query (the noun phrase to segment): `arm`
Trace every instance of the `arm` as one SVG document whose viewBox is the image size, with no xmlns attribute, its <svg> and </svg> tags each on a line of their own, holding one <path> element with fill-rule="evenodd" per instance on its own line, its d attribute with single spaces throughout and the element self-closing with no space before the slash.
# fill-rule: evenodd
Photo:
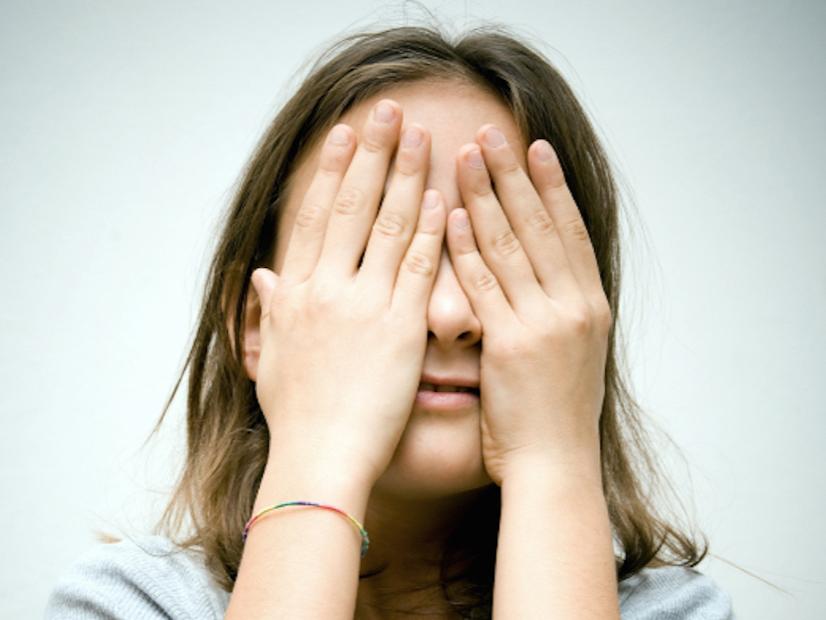
<svg viewBox="0 0 826 620">
<path fill-rule="evenodd" d="M 311 183 L 294 187 L 290 194 L 304 197 L 292 224 L 287 252 L 278 272 L 258 266 L 250 275 L 261 307 L 257 330 L 251 327 L 244 339 L 244 368 L 252 381 L 270 436 L 287 452 L 274 452 L 271 442 L 269 459 L 254 507 L 255 511 L 292 500 L 309 500 L 331 505 L 363 521 L 371 488 L 390 462 L 410 417 L 427 345 L 426 311 L 443 245 L 446 209 L 438 191 L 425 192 L 430 149 L 429 134 L 419 125 L 422 140 L 398 142 L 403 116 L 399 102 L 381 98 L 357 137 L 348 125 L 337 123 L 318 152 L 318 167 Z M 361 537 L 352 523 L 342 514 L 316 507 L 287 506 L 264 515 L 249 531 L 228 616 L 232 620 L 267 618 L 352 619 L 357 598 Z M 382 189 L 392 161 L 396 169 L 382 201 Z M 425 210 L 423 197 L 436 198 L 436 208 Z M 362 269 L 357 264 L 361 253 L 365 254 Z"/>
<path fill-rule="evenodd" d="M 620 617 L 616 575 L 609 517 L 600 482 L 599 470 L 590 465 L 559 467 L 537 460 L 518 463 L 508 469 L 502 484 L 502 506 L 494 590 L 494 618 L 499 620 L 592 618 L 602 620 Z"/>
<path fill-rule="evenodd" d="M 457 159 L 457 174 L 464 205 L 449 212 L 448 246 L 461 283 L 483 328 L 480 381 L 482 450 L 485 467 L 491 479 L 502 487 L 502 514 L 494 593 L 494 611 L 498 618 L 619 618 L 617 591 L 610 524 L 600 482 L 599 422 L 606 390 L 605 375 L 609 338 L 614 322 L 589 230 L 565 180 L 564 170 L 550 142 L 536 139 L 528 149 L 526 171 L 503 131 L 488 123 L 478 130 L 475 144 L 462 146 Z M 464 221 L 469 213 L 472 226 Z"/>
<path fill-rule="evenodd" d="M 317 507 L 287 506 L 268 513 L 255 522 L 249 530 L 236 582 L 225 618 L 231 620 L 254 618 L 323 618 L 349 620 L 353 619 L 358 584 L 361 538 L 353 524 L 341 514 Z M 306 460 L 275 458 L 271 457 L 266 467 L 252 515 L 281 502 L 307 500 L 332 505 L 348 513 L 363 523 L 371 485 L 341 474 L 342 468 L 308 468 Z"/>
</svg>

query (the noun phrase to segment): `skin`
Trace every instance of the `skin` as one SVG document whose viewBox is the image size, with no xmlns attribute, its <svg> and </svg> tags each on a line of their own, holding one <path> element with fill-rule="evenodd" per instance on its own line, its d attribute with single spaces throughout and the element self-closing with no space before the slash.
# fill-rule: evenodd
<svg viewBox="0 0 826 620">
<path fill-rule="evenodd" d="M 471 141 L 477 129 L 486 122 L 498 124 L 511 141 L 519 145 L 522 166 L 526 165 L 523 144 L 509 109 L 491 95 L 475 87 L 417 83 L 385 90 L 348 111 L 339 121 L 351 127 L 358 139 L 373 106 L 385 97 L 399 103 L 404 115 L 403 126 L 418 125 L 430 134 L 431 149 L 430 166 L 425 185 L 440 192 L 448 212 L 463 205 L 457 180 L 456 157 L 461 147 Z M 408 426 L 392 463 L 374 488 L 402 497 L 438 499 L 443 496 L 484 486 L 491 482 L 481 460 L 478 410 L 447 416 L 428 412 L 415 407 Z M 482 327 L 460 283 L 445 244 L 427 311 L 429 338 L 423 366 L 424 371 L 439 375 L 452 374 L 479 379 Z M 317 145 L 306 156 L 291 178 L 289 195 L 283 211 L 276 248 L 275 269 L 277 274 L 283 261 L 296 214 L 317 167 L 322 145 Z M 392 183 L 395 172 L 392 162 L 384 187 Z M 412 521 L 412 514 L 405 508 L 406 521 Z"/>
<path fill-rule="evenodd" d="M 447 211 L 448 230 L 427 310 L 428 341 L 422 371 L 437 374 L 480 378 L 481 406 L 459 413 L 436 413 L 414 408 L 389 467 L 377 481 L 370 496 L 364 525 L 371 535 L 370 554 L 362 561 L 361 572 L 387 567 L 381 575 L 359 582 L 357 618 L 371 618 L 365 604 L 388 602 L 403 608 L 438 596 L 438 588 L 414 596 L 382 598 L 381 590 L 438 581 L 438 558 L 453 517 L 488 485 L 522 477 L 523 472 L 543 470 L 561 478 L 577 477 L 599 486 L 599 450 L 597 426 L 604 390 L 602 379 L 611 316 L 599 279 L 594 253 L 555 158 L 548 163 L 538 160 L 539 145 L 525 145 L 508 108 L 492 94 L 471 85 L 417 82 L 387 89 L 349 110 L 339 121 L 349 126 L 359 143 L 367 118 L 378 101 L 389 98 L 403 110 L 403 127 L 420 126 L 430 141 L 430 162 L 425 187 L 439 190 Z M 317 169 L 322 140 L 306 153 L 292 176 L 277 241 L 274 271 L 279 274 L 297 212 Z M 492 125 L 503 133 L 507 143 L 496 148 L 485 141 L 486 130 Z M 484 157 L 481 169 L 468 165 L 468 155 L 475 151 Z M 471 227 L 456 226 L 462 214 L 470 215 Z M 392 163 L 384 187 L 392 186 L 394 171 Z M 248 372 L 253 379 L 255 360 L 248 360 Z M 479 287 L 481 281 L 494 282 L 495 286 Z M 494 238 L 507 240 L 497 247 Z"/>
</svg>

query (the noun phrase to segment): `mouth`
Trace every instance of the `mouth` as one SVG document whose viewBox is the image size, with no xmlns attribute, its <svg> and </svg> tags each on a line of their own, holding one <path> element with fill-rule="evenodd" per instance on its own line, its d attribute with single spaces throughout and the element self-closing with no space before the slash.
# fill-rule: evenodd
<svg viewBox="0 0 826 620">
<path fill-rule="evenodd" d="M 469 393 L 478 396 L 480 395 L 480 390 L 476 387 L 472 387 L 448 385 L 441 385 L 428 382 L 421 382 L 418 388 L 418 392 L 449 393 Z"/>
<path fill-rule="evenodd" d="M 480 393 L 478 388 L 462 386 L 445 385 L 423 382 L 419 386 L 414 403 L 421 409 L 438 412 L 476 411 L 479 406 L 480 400 Z"/>
</svg>

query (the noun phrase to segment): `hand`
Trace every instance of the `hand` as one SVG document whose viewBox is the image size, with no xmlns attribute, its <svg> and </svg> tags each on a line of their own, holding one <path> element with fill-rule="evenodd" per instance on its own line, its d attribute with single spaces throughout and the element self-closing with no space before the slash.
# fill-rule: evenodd
<svg viewBox="0 0 826 620">
<path fill-rule="evenodd" d="M 608 338 L 613 321 L 589 236 L 554 152 L 545 141 L 535 141 L 528 150 L 530 177 L 522 169 L 509 143 L 485 140 L 487 124 L 476 135 L 477 144 L 463 146 L 457 159 L 459 185 L 466 209 L 454 209 L 449 216 L 447 238 L 452 264 L 480 322 L 483 334 L 480 376 L 483 461 L 492 480 L 501 486 L 507 470 L 518 460 L 596 465 L 599 473 L 599 447 L 598 424 L 605 390 L 604 377 Z M 542 158 L 544 145 L 549 147 L 547 160 Z M 472 226 L 462 227 L 469 213 Z M 488 168 L 495 184 L 494 194 Z"/>
<path fill-rule="evenodd" d="M 440 194 L 432 189 L 425 194 L 436 206 L 421 210 L 430 152 L 429 132 L 417 125 L 422 139 L 418 146 L 399 145 L 393 179 L 376 217 L 389 163 L 398 142 L 402 116 L 398 102 L 383 100 L 395 114 L 391 120 L 381 123 L 374 114 L 366 121 L 361 141 L 353 156 L 355 137 L 348 125 L 339 125 L 349 142 L 337 145 L 328 138 L 322 148 L 319 167 L 301 204 L 280 275 L 262 267 L 253 273 L 253 284 L 261 300 L 261 351 L 255 390 L 269 428 L 271 456 L 277 453 L 347 471 L 371 484 L 384 472 L 406 427 L 420 380 L 427 338 L 426 309 L 440 256 L 446 217 Z M 363 264 L 357 264 L 364 250 Z"/>
</svg>

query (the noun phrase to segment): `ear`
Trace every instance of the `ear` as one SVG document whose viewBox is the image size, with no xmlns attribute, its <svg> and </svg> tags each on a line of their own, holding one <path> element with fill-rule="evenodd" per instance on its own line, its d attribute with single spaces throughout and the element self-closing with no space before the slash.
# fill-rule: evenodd
<svg viewBox="0 0 826 620">
<path fill-rule="evenodd" d="M 261 304 L 260 299 L 253 286 L 249 286 L 245 308 L 245 316 L 242 343 L 242 356 L 244 368 L 248 377 L 256 383 L 261 347 L 261 333 L 260 329 L 261 311 Z"/>
<path fill-rule="evenodd" d="M 245 302 L 244 331 L 240 342 L 242 362 L 247 375 L 253 382 L 257 381 L 257 374 L 261 350 L 262 335 L 261 325 L 262 307 L 268 307 L 274 290 L 278 283 L 278 275 L 266 268 L 258 268 L 253 271 L 251 278 L 251 284 L 248 288 Z M 234 346 L 236 346 L 233 325 L 232 312 L 227 312 L 227 319 L 228 323 L 227 327 L 230 338 Z"/>
<path fill-rule="evenodd" d="M 261 348 L 260 322 L 261 312 L 261 306 L 260 299 L 254 286 L 250 285 L 247 290 L 241 343 L 243 366 L 246 374 L 253 382 L 257 381 L 257 372 Z M 237 345 L 234 330 L 234 312 L 230 311 L 226 313 L 227 330 L 234 349 Z"/>
</svg>

